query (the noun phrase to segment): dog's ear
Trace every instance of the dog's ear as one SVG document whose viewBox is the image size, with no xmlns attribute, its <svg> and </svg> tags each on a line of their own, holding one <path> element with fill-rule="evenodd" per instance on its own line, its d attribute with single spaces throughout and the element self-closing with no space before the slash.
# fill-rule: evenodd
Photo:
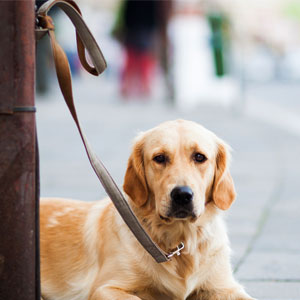
<svg viewBox="0 0 300 300">
<path fill-rule="evenodd" d="M 233 180 L 230 174 L 229 170 L 229 166 L 230 154 L 228 148 L 226 144 L 220 141 L 218 144 L 218 150 L 216 158 L 216 164 L 214 181 L 212 193 L 212 198 L 214 202 L 217 207 L 223 210 L 227 210 L 231 205 L 234 200 L 236 195 Z"/>
<path fill-rule="evenodd" d="M 132 153 L 129 158 L 126 172 L 124 181 L 123 188 L 125 192 L 132 200 L 135 204 L 139 207 L 146 203 L 148 196 L 148 190 L 145 175 L 143 153 L 144 141 L 140 139 L 134 144 Z"/>
</svg>

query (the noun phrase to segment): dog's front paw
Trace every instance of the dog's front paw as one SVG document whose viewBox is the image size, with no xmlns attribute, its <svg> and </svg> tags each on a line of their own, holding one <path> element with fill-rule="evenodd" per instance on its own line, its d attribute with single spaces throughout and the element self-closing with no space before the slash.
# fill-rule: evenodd
<svg viewBox="0 0 300 300">
<path fill-rule="evenodd" d="M 234 292 L 231 290 L 227 290 L 223 291 L 217 291 L 219 292 L 213 291 L 201 291 L 200 293 L 196 294 L 189 298 L 187 299 L 192 300 L 258 300 L 256 299 L 251 297 L 246 293 L 242 291 L 240 292 Z"/>
<path fill-rule="evenodd" d="M 242 286 L 238 284 L 235 284 L 237 285 L 233 288 L 223 291 L 223 295 L 221 295 L 220 300 L 222 299 L 223 300 L 257 300 L 252 297 L 248 295 Z"/>
<path fill-rule="evenodd" d="M 245 293 L 241 293 L 243 294 L 232 295 L 225 299 L 232 300 L 258 300 L 256 299 L 251 297 Z"/>
<path fill-rule="evenodd" d="M 211 295 L 213 296 L 207 299 L 211 300 L 257 300 L 249 296 L 246 292 L 242 291 L 236 292 L 228 291 L 224 291 L 220 293 L 216 293 L 215 295 Z"/>
</svg>

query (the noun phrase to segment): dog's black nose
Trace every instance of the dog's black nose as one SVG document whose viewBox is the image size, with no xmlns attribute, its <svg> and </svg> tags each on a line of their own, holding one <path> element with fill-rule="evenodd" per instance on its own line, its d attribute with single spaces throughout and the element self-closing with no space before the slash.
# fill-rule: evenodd
<svg viewBox="0 0 300 300">
<path fill-rule="evenodd" d="M 180 206 L 185 206 L 189 205 L 192 202 L 193 198 L 193 192 L 190 187 L 186 186 L 177 186 L 179 187 L 175 187 L 171 192 L 171 198 L 173 202 Z"/>
</svg>

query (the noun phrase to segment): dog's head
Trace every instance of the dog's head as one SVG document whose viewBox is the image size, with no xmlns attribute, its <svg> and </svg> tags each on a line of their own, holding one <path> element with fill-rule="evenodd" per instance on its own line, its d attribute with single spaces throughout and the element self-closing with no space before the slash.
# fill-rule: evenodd
<svg viewBox="0 0 300 300">
<path fill-rule="evenodd" d="M 229 153 L 228 146 L 213 133 L 198 124 L 188 121 L 178 120 L 164 123 L 153 129 L 139 135 L 135 142 L 132 153 L 129 160 L 124 183 L 124 190 L 137 207 L 141 207 L 149 201 L 153 201 L 156 213 L 164 220 L 195 220 L 204 212 L 206 203 L 213 201 L 218 208 L 225 210 L 229 208 L 235 197 L 234 185 L 228 169 L 229 159 Z"/>
</svg>

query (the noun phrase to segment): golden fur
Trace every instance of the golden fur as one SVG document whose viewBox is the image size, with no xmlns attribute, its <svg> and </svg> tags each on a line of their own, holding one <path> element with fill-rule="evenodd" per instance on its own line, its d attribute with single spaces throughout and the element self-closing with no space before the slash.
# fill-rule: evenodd
<svg viewBox="0 0 300 300">
<path fill-rule="evenodd" d="M 41 259 L 42 293 L 45 300 L 181 300 L 187 299 L 204 300 L 253 300 L 233 278 L 229 259 L 230 251 L 226 230 L 219 211 L 229 209 L 235 197 L 234 185 L 228 169 L 229 159 L 228 146 L 214 134 L 196 123 L 180 120 L 164 123 L 153 129 L 139 135 L 134 144 L 132 153 L 129 159 L 124 182 L 124 190 L 131 206 L 146 230 L 161 248 L 168 252 L 182 242 L 186 245 L 181 256 L 173 257 L 170 262 L 157 264 L 138 242 L 129 230 L 109 199 L 92 203 L 62 199 L 41 199 Z M 193 192 L 193 214 L 183 218 L 170 216 L 171 199 L 170 192 L 177 186 L 189 186 Z M 200 153 L 208 159 L 200 163 L 194 160 L 195 153 Z M 158 163 L 155 159 L 159 155 L 166 157 L 166 163 Z"/>
</svg>

